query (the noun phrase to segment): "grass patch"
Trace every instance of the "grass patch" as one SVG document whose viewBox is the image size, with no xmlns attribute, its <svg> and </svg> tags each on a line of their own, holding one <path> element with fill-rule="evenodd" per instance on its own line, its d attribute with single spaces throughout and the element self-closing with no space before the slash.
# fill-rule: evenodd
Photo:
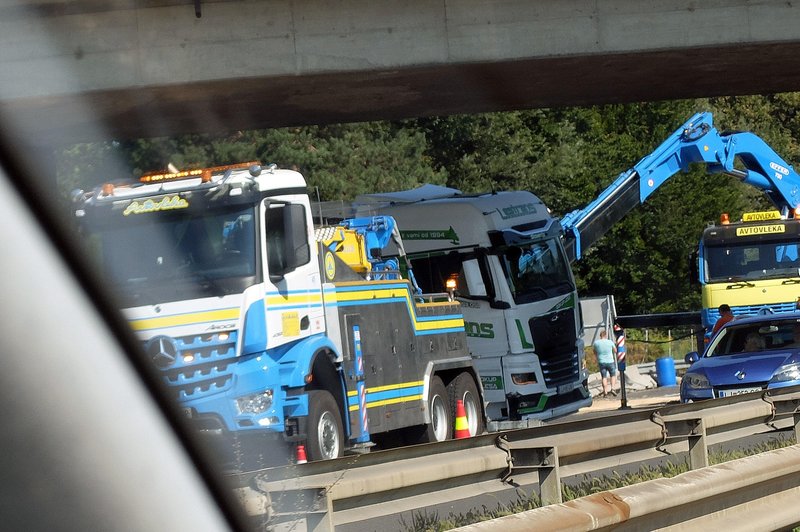
<svg viewBox="0 0 800 532">
<path fill-rule="evenodd" d="M 441 518 L 438 512 L 414 512 L 409 523 L 401 515 L 400 522 L 401 529 L 407 532 L 440 532 L 475 523 L 522 512 L 540 507 L 539 497 L 535 494 L 526 495 L 520 493 L 515 501 L 509 504 L 498 503 L 494 509 L 484 506 L 471 510 L 464 514 L 451 513 Z M 678 463 L 669 462 L 656 467 L 643 466 L 635 473 L 620 474 L 616 472 L 610 475 L 594 476 L 585 475 L 583 479 L 571 485 L 562 484 L 562 496 L 565 502 L 590 495 L 659 478 L 670 478 L 689 471 L 688 462 Z M 795 441 L 791 438 L 781 439 L 777 438 L 768 442 L 760 443 L 750 448 L 710 453 L 709 460 L 711 465 L 722 463 L 793 445 Z"/>
</svg>

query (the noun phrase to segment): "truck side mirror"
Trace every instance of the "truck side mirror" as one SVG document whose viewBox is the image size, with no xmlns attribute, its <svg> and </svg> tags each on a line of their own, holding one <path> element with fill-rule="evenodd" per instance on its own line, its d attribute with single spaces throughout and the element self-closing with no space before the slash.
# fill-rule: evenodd
<svg viewBox="0 0 800 532">
<path fill-rule="evenodd" d="M 289 204 L 278 208 L 268 209 L 267 214 L 266 241 L 269 273 L 270 281 L 275 282 L 281 281 L 285 274 L 310 261 L 310 244 L 308 240 L 307 225 L 305 207 L 300 204 Z"/>
<path fill-rule="evenodd" d="M 689 279 L 690 285 L 695 285 L 699 284 L 699 254 L 696 248 L 688 257 L 688 265 Z"/>
<path fill-rule="evenodd" d="M 463 261 L 461 265 L 461 269 L 466 282 L 467 292 L 467 297 L 489 300 L 490 308 L 503 310 L 508 309 L 512 306 L 507 302 L 495 299 L 494 291 L 490 291 L 487 287 L 481 270 L 481 266 L 478 258 Z"/>
<path fill-rule="evenodd" d="M 487 297 L 487 291 L 481 273 L 479 264 L 477 259 L 470 259 L 462 262 L 462 268 L 468 294 L 473 297 Z"/>
<path fill-rule="evenodd" d="M 691 365 L 692 364 L 698 361 L 700 357 L 698 352 L 694 351 L 686 354 L 684 359 L 686 363 Z"/>
<path fill-rule="evenodd" d="M 305 207 L 300 204 L 291 204 L 284 210 L 284 225 L 287 234 L 286 245 L 286 272 L 290 271 L 309 262 L 310 260 L 310 245 L 309 241 Z"/>
</svg>

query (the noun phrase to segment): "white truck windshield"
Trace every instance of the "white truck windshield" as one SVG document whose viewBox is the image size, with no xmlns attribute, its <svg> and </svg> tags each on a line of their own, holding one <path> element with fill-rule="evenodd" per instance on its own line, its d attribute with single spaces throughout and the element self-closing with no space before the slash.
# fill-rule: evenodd
<svg viewBox="0 0 800 532">
<path fill-rule="evenodd" d="M 525 245 L 508 247 L 501 253 L 500 257 L 510 289 L 517 304 L 538 301 L 570 293 L 575 287 L 565 255 L 556 239 L 550 239 Z"/>
<path fill-rule="evenodd" d="M 98 223 L 89 234 L 89 244 L 103 271 L 126 307 L 221 295 L 239 291 L 256 281 L 256 240 L 254 208 L 239 208 L 207 212 L 200 216 L 183 213 L 152 213 L 124 224 L 114 223 L 104 226 Z"/>
</svg>

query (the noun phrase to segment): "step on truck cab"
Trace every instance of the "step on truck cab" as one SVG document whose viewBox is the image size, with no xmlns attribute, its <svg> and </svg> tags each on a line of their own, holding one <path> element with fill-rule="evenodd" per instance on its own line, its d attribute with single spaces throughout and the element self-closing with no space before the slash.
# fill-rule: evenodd
<svg viewBox="0 0 800 532">
<path fill-rule="evenodd" d="M 538 197 L 526 190 L 467 195 L 455 189 L 426 185 L 412 191 L 358 196 L 354 203 L 357 213 L 388 215 L 397 220 L 417 281 L 423 290 L 435 292 L 449 291 L 462 304 L 469 347 L 485 391 L 490 428 L 507 428 L 571 413 L 591 404 L 584 361 L 582 325 L 575 281 L 561 241 L 561 226 Z"/>
<path fill-rule="evenodd" d="M 457 399 L 465 403 L 472 435 L 484 428 L 483 399 L 467 348 L 462 311 L 458 302 L 419 293 L 406 276 L 378 256 L 381 248 L 391 241 L 402 247 L 393 219 L 383 216 L 344 221 L 332 227 L 314 229 L 304 177 L 297 172 L 249 163 L 173 173 L 146 174 L 138 183 L 108 184 L 89 192 L 75 191 L 74 212 L 81 234 L 143 346 L 143 357 L 147 357 L 191 422 L 210 439 L 227 460 L 248 468 L 287 463 L 295 456 L 294 445 L 303 444 L 309 461 L 369 450 L 377 436 L 393 435 L 392 441 L 438 441 L 452 437 Z"/>
</svg>

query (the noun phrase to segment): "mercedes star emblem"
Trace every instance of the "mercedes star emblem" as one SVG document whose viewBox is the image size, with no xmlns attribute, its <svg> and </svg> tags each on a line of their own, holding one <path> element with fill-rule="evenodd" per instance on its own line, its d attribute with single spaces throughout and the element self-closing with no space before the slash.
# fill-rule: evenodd
<svg viewBox="0 0 800 532">
<path fill-rule="evenodd" d="M 154 337 L 147 342 L 145 346 L 145 350 L 148 355 L 156 366 L 161 369 L 167 368 L 175 364 L 178 354 L 178 346 L 176 341 L 170 337 L 161 335 Z"/>
</svg>

